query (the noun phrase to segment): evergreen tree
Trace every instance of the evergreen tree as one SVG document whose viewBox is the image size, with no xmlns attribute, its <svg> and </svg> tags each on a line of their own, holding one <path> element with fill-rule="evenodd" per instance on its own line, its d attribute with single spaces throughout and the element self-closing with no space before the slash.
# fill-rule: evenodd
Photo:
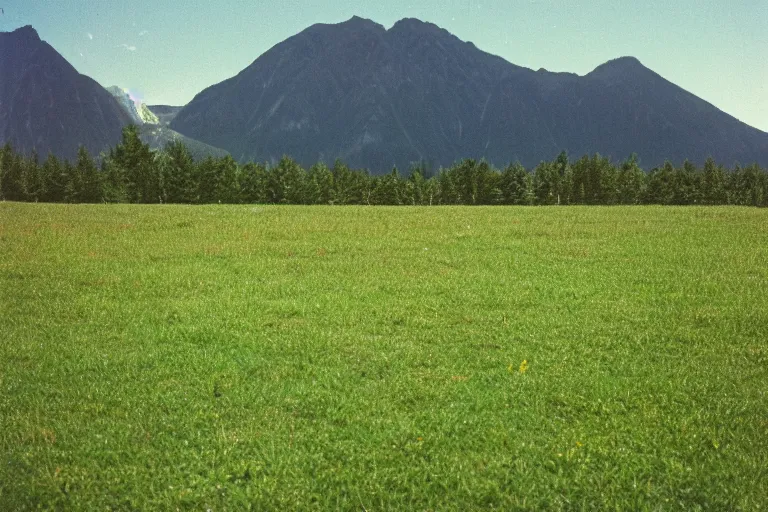
<svg viewBox="0 0 768 512">
<path fill-rule="evenodd" d="M 701 195 L 703 204 L 718 205 L 727 204 L 728 200 L 726 185 L 726 175 L 722 166 L 718 166 L 710 156 L 704 164 L 701 188 Z"/>
<path fill-rule="evenodd" d="M 698 170 L 694 164 L 686 160 L 682 167 L 676 168 L 673 175 L 671 188 L 672 199 L 670 203 L 680 205 L 686 205 L 697 204 L 700 200 L 700 179 Z"/>
<path fill-rule="evenodd" d="M 239 166 L 229 154 L 217 161 L 217 172 L 216 170 L 217 180 L 215 186 L 215 200 L 220 203 L 227 204 L 238 204 L 240 200 Z"/>
<path fill-rule="evenodd" d="M 595 163 L 593 165 L 597 170 L 597 174 L 599 177 L 599 183 L 598 192 L 595 198 L 595 204 L 611 205 L 616 203 L 618 199 L 618 172 L 616 167 L 607 157 L 603 157 L 598 154 L 593 159 Z"/>
<path fill-rule="evenodd" d="M 620 204 L 631 205 L 640 203 L 644 196 L 645 192 L 645 175 L 638 165 L 636 154 L 632 154 L 621 166 L 618 171 L 616 184 L 617 192 L 617 199 Z"/>
<path fill-rule="evenodd" d="M 334 165 L 331 170 L 333 177 L 334 189 L 333 200 L 333 204 L 354 204 L 354 197 L 357 193 L 354 189 L 356 185 L 352 172 L 339 158 L 334 163 Z"/>
<path fill-rule="evenodd" d="M 501 188 L 504 204 L 515 205 L 521 205 L 526 204 L 529 196 L 529 178 L 528 173 L 520 163 L 515 163 L 506 167 L 502 173 L 501 178 Z"/>
<path fill-rule="evenodd" d="M 763 183 L 761 170 L 757 164 L 753 164 L 744 168 L 742 174 L 742 179 L 741 183 L 743 190 L 744 204 L 750 206 L 758 206 L 762 205 L 765 192 L 763 188 Z"/>
<path fill-rule="evenodd" d="M 557 204 L 570 204 L 572 201 L 572 191 L 574 179 L 573 175 L 573 171 L 570 164 L 567 152 L 563 150 L 554 161 L 554 169 L 557 173 L 557 178 L 555 182 L 555 188 L 554 193 L 557 198 Z"/>
<path fill-rule="evenodd" d="M 125 185 L 125 191 L 128 201 L 135 203 L 158 203 L 162 197 L 162 186 L 160 173 L 153 154 L 148 145 L 140 140 L 137 127 L 132 124 L 123 129 L 122 141 L 111 153 L 112 165 L 116 165 L 120 169 Z"/>
<path fill-rule="evenodd" d="M 755 163 L 758 173 L 762 191 L 762 200 L 757 205 L 763 207 L 768 207 L 768 170 L 762 169 Z"/>
<path fill-rule="evenodd" d="M 477 183 L 476 188 L 477 195 L 476 200 L 476 204 L 482 204 L 489 205 L 502 204 L 503 200 L 503 196 L 501 190 L 501 174 L 484 159 L 477 164 L 475 171 L 475 178 Z"/>
<path fill-rule="evenodd" d="M 437 178 L 438 184 L 438 200 L 439 204 L 450 205 L 460 204 L 460 196 L 456 182 L 456 174 L 454 168 L 452 167 L 447 169 L 441 169 L 438 174 Z"/>
<path fill-rule="evenodd" d="M 401 195 L 402 182 L 400 178 L 398 169 L 395 166 L 392 171 L 386 175 L 378 177 L 373 180 L 373 187 L 372 200 L 373 204 L 384 205 L 398 205 L 402 204 Z"/>
<path fill-rule="evenodd" d="M 73 166 L 68 160 L 64 160 L 63 173 L 65 177 L 64 201 L 68 203 L 78 203 L 82 202 L 83 182 L 83 177 L 78 168 Z"/>
<path fill-rule="evenodd" d="M 424 196 L 425 180 L 423 176 L 421 168 L 418 167 L 412 168 L 411 173 L 405 184 L 405 203 L 412 205 L 420 205 L 424 204 Z M 400 182 L 399 177 L 396 177 L 397 182 Z"/>
<path fill-rule="evenodd" d="M 215 193 L 218 180 L 218 166 L 216 160 L 212 156 L 208 156 L 197 165 L 196 182 L 198 184 L 197 197 L 200 204 L 208 204 L 217 202 Z"/>
<path fill-rule="evenodd" d="M 178 140 L 168 142 L 163 152 L 165 157 L 161 161 L 165 195 L 165 201 L 171 203 L 195 203 L 197 196 L 197 187 L 194 179 L 195 171 L 195 163 L 185 144 Z"/>
<path fill-rule="evenodd" d="M 41 177 L 43 182 L 44 194 L 40 200 L 46 202 L 63 202 L 65 198 L 66 177 L 64 173 L 62 164 L 53 154 L 49 154 L 41 167 Z"/>
<path fill-rule="evenodd" d="M 587 204 L 594 196 L 592 189 L 596 187 L 592 183 L 590 170 L 591 166 L 589 156 L 584 155 L 571 166 L 572 171 L 571 196 L 571 202 L 575 204 Z"/>
<path fill-rule="evenodd" d="M 128 202 L 128 196 L 125 171 L 114 158 L 114 150 L 112 150 L 107 158 L 102 161 L 103 189 L 103 198 L 105 202 L 112 203 L 124 203 Z"/>
<path fill-rule="evenodd" d="M 334 176 L 331 170 L 324 163 L 320 162 L 311 167 L 308 174 L 308 179 L 312 184 L 311 186 L 312 192 L 308 194 L 308 202 L 315 204 L 333 204 L 335 193 Z"/>
<path fill-rule="evenodd" d="M 3 189 L 4 191 L 3 182 L 6 176 L 6 166 L 9 161 L 9 154 L 11 151 L 10 145 L 6 144 L 7 145 L 0 150 L 0 201 L 5 200 Z"/>
<path fill-rule="evenodd" d="M 645 203 L 651 204 L 657 204 L 668 205 L 673 203 L 674 195 L 674 189 L 673 191 L 675 169 L 671 163 L 667 161 L 662 168 L 652 170 L 648 177 L 648 183 Z"/>
<path fill-rule="evenodd" d="M 268 170 L 267 193 L 267 198 L 268 202 L 276 204 L 303 204 L 304 200 L 305 172 L 297 162 L 287 156 L 283 156 L 277 165 Z"/>
<path fill-rule="evenodd" d="M 241 184 L 242 201 L 249 204 L 258 203 L 262 204 L 267 203 L 267 195 L 268 173 L 265 165 L 251 162 L 242 167 L 240 184 Z"/>
<path fill-rule="evenodd" d="M 425 205 L 431 206 L 438 201 L 439 193 L 439 184 L 437 178 L 433 176 L 426 180 L 423 189 L 423 200 Z"/>
<path fill-rule="evenodd" d="M 10 144 L 6 144 L 2 151 L 2 169 L 0 169 L 2 176 L 0 183 L 2 196 L 4 200 L 15 201 L 23 201 L 26 199 L 25 195 L 23 173 L 24 163 L 22 157 L 11 148 Z"/>
<path fill-rule="evenodd" d="M 103 201 L 102 177 L 90 155 L 84 146 L 80 146 L 78 152 L 78 159 L 76 172 L 79 177 L 81 189 L 78 194 L 80 202 L 89 203 L 97 203 Z"/>
<path fill-rule="evenodd" d="M 476 160 L 472 159 L 465 159 L 452 167 L 451 171 L 454 176 L 454 182 L 458 196 L 458 201 L 460 204 L 473 205 L 479 204 L 481 200 L 479 187 L 478 164 Z"/>
<path fill-rule="evenodd" d="M 24 192 L 24 200 L 30 202 L 38 202 L 45 193 L 41 170 L 39 164 L 37 152 L 33 151 L 29 157 L 23 159 L 22 168 L 22 181 Z"/>
<path fill-rule="evenodd" d="M 556 205 L 558 200 L 559 183 L 560 179 L 559 172 L 555 164 L 543 161 L 535 168 L 533 180 L 536 203 L 540 205 Z"/>
</svg>

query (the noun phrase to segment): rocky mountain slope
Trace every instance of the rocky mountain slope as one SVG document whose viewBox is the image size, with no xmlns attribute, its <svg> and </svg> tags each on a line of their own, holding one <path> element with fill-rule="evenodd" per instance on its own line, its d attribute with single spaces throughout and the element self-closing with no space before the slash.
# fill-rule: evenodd
<svg viewBox="0 0 768 512">
<path fill-rule="evenodd" d="M 518 160 L 529 167 L 564 150 L 575 156 L 598 152 L 621 160 L 635 151 L 646 168 L 687 158 L 700 162 L 710 156 L 726 164 L 755 162 L 768 166 L 768 134 L 747 125 L 662 78 L 633 58 L 621 58 L 602 65 L 586 76 L 522 68 L 483 51 L 436 26 L 413 19 L 401 20 L 388 30 L 372 21 L 355 17 L 337 25 L 317 24 L 274 46 L 237 75 L 201 92 L 171 121 L 171 127 L 185 135 L 225 149 L 241 160 L 275 160 L 288 153 L 304 164 L 341 158 L 356 167 L 366 167 L 378 173 L 422 161 L 435 168 L 465 157 L 486 158 L 498 165 Z"/>
<path fill-rule="evenodd" d="M 10 143 L 18 150 L 28 153 L 34 150 L 43 158 L 50 152 L 60 157 L 74 159 L 80 144 L 84 145 L 94 155 L 120 141 L 122 127 L 131 122 L 130 116 L 104 88 L 92 79 L 81 74 L 47 43 L 41 40 L 34 28 L 27 26 L 8 33 L 0 33 L 0 144 Z"/>
</svg>

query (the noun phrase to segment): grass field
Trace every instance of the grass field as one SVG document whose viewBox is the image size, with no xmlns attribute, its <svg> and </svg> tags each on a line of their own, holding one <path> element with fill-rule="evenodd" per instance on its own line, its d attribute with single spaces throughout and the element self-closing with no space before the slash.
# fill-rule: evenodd
<svg viewBox="0 0 768 512">
<path fill-rule="evenodd" d="M 678 509 L 760 510 L 768 508 L 768 210 L 712 207 L 417 208 L 210 206 L 82 206 L 0 203 L 0 509 L 255 509 L 265 510 Z"/>
</svg>

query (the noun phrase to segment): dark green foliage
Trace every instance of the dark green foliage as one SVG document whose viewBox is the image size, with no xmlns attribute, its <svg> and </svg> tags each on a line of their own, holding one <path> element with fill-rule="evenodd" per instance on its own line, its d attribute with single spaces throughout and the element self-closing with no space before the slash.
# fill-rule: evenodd
<svg viewBox="0 0 768 512">
<path fill-rule="evenodd" d="M 559 204 L 560 198 L 559 192 L 560 188 L 560 177 L 556 163 L 550 162 L 541 162 L 534 171 L 533 183 L 534 187 L 534 192 L 537 204 L 546 205 L 550 205 Z"/>
<path fill-rule="evenodd" d="M 501 204 L 504 199 L 502 188 L 502 181 L 500 173 L 496 170 L 485 160 L 477 161 L 473 159 L 466 159 L 443 171 L 438 178 L 439 183 L 444 183 L 445 191 L 443 195 L 446 204 L 467 204 L 471 205 L 488 204 Z"/>
<path fill-rule="evenodd" d="M 718 166 L 711 157 L 706 160 L 701 181 L 701 197 L 703 203 L 712 205 L 719 204 L 727 204 L 728 199 L 726 175 L 722 166 Z"/>
<path fill-rule="evenodd" d="M 128 198 L 125 174 L 125 170 L 117 165 L 109 158 L 102 162 L 103 186 L 104 188 L 103 193 L 104 201 L 110 203 L 123 203 L 128 202 Z"/>
<path fill-rule="evenodd" d="M 332 200 L 333 204 L 370 204 L 372 192 L 369 175 L 361 171 L 352 170 L 340 160 L 336 160 L 331 171 L 333 176 L 334 190 L 335 194 Z"/>
<path fill-rule="evenodd" d="M 675 169 L 671 187 L 672 203 L 678 205 L 689 205 L 701 203 L 701 177 L 697 168 L 690 162 L 686 160 L 683 166 Z"/>
<path fill-rule="evenodd" d="M 352 169 L 338 159 L 331 168 L 321 162 L 306 169 L 287 155 L 272 165 L 252 162 L 242 165 L 229 156 L 195 161 L 182 141 L 172 141 L 161 151 L 153 151 L 139 139 L 135 127 L 124 129 L 122 142 L 101 159 L 101 170 L 85 149 L 81 148 L 75 166 L 50 154 L 40 166 L 36 155 L 23 156 L 7 145 L 0 150 L 0 199 L 17 201 L 143 203 L 248 203 L 366 205 L 558 205 L 581 204 L 599 205 L 626 204 L 768 206 L 768 173 L 756 164 L 727 170 L 709 158 L 701 169 L 687 160 L 678 168 L 670 162 L 647 173 L 642 170 L 635 154 L 617 166 L 608 158 L 595 153 L 572 162 L 564 151 L 551 161 L 543 161 L 531 172 L 516 162 L 499 171 L 485 160 L 464 159 L 432 175 L 424 164 L 412 166 L 406 178 L 395 168 L 388 174 L 373 177 L 365 170 Z"/>
<path fill-rule="evenodd" d="M 1 189 L 0 191 L 4 200 L 17 201 L 22 201 L 26 200 L 24 189 L 23 169 L 24 163 L 21 155 L 14 153 L 10 145 L 7 143 L 0 154 L 0 172 L 1 176 L 0 181 Z"/>
<path fill-rule="evenodd" d="M 402 180 L 396 167 L 388 174 L 374 178 L 372 188 L 371 203 L 378 205 L 398 205 L 402 204 Z"/>
<path fill-rule="evenodd" d="M 227 156 L 217 161 L 216 166 L 216 172 L 217 178 L 215 186 L 215 198 L 217 202 L 228 204 L 239 204 L 240 202 L 239 166 L 229 154 Z"/>
<path fill-rule="evenodd" d="M 30 158 L 24 160 L 22 164 L 22 186 L 25 200 L 31 202 L 38 202 L 45 194 L 44 185 L 38 160 L 37 154 L 33 152 Z"/>
<path fill-rule="evenodd" d="M 729 186 L 730 192 L 729 197 L 731 204 L 750 206 L 758 206 L 763 204 L 765 192 L 764 187 L 765 179 L 765 174 L 758 165 L 754 164 L 743 168 L 737 165 L 730 175 Z"/>
<path fill-rule="evenodd" d="M 619 204 L 639 204 L 641 201 L 645 192 L 645 174 L 640 168 L 637 163 L 637 155 L 633 154 L 630 158 L 623 163 L 618 171 L 616 184 L 617 198 Z"/>
<path fill-rule="evenodd" d="M 65 190 L 68 177 L 64 172 L 64 168 L 61 162 L 53 155 L 49 153 L 41 168 L 41 174 L 44 190 L 40 200 L 44 202 L 63 202 L 65 198 Z"/>
<path fill-rule="evenodd" d="M 572 197 L 574 203 L 583 204 L 614 204 L 619 198 L 619 179 L 617 169 L 608 158 L 595 154 L 591 158 L 586 155 L 572 165 Z"/>
<path fill-rule="evenodd" d="M 186 146 L 179 141 L 173 141 L 168 143 L 159 161 L 162 167 L 162 172 L 165 189 L 165 202 L 176 203 L 195 203 L 197 196 L 197 188 L 195 184 L 194 173 L 194 162 Z"/>
<path fill-rule="evenodd" d="M 78 203 L 82 202 L 83 179 L 81 174 L 79 174 L 77 167 L 73 166 L 69 161 L 65 161 L 63 165 L 63 173 L 65 178 L 64 201 L 68 203 Z"/>
<path fill-rule="evenodd" d="M 516 163 L 506 167 L 502 174 L 501 181 L 501 186 L 504 203 L 517 205 L 532 204 L 533 200 L 532 191 L 532 184 L 530 175 L 520 163 Z"/>
<path fill-rule="evenodd" d="M 242 167 L 240 180 L 241 192 L 241 198 L 244 203 L 267 203 L 267 192 L 268 175 L 265 165 L 253 163 L 248 163 Z"/>
<path fill-rule="evenodd" d="M 334 176 L 332 172 L 325 164 L 321 162 L 314 165 L 310 168 L 308 176 L 308 187 L 307 185 L 309 203 L 317 204 L 332 204 L 334 199 L 335 193 Z"/>
<path fill-rule="evenodd" d="M 81 146 L 78 151 L 78 161 L 75 171 L 78 177 L 80 187 L 79 194 L 79 201 L 85 203 L 95 203 L 103 201 L 103 187 L 101 181 L 102 177 L 89 153 L 85 147 Z"/>
<path fill-rule="evenodd" d="M 131 125 L 124 128 L 122 142 L 116 146 L 109 156 L 110 163 L 119 169 L 125 184 L 125 190 L 128 201 L 138 203 L 156 203 L 161 201 L 162 195 L 161 173 L 154 161 L 154 155 L 149 146 L 141 141 L 136 126 Z"/>
<path fill-rule="evenodd" d="M 452 205 L 461 203 L 458 189 L 456 181 L 456 173 L 448 169 L 442 169 L 439 173 L 437 178 L 438 182 L 438 196 L 441 204 Z"/>
<path fill-rule="evenodd" d="M 268 170 L 267 183 L 267 201 L 271 203 L 280 204 L 305 204 L 304 198 L 305 178 L 306 174 L 299 164 L 287 156 L 283 156 L 277 165 Z"/>
<path fill-rule="evenodd" d="M 653 169 L 649 175 L 645 201 L 648 204 L 661 204 L 666 205 L 673 204 L 675 193 L 673 188 L 675 175 L 675 170 L 671 163 L 667 161 L 661 169 Z"/>
<path fill-rule="evenodd" d="M 199 163 L 197 167 L 196 177 L 197 191 L 196 195 L 198 203 L 203 204 L 216 203 L 216 191 L 218 180 L 218 167 L 215 159 L 209 156 Z"/>
</svg>

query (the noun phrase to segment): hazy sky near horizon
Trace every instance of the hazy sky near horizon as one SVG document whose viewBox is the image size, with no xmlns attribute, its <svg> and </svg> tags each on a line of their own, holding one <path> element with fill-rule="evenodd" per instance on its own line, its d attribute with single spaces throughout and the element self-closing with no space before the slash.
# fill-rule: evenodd
<svg viewBox="0 0 768 512">
<path fill-rule="evenodd" d="M 356 15 L 374 20 L 388 28 L 401 18 L 413 17 L 439 25 L 463 40 L 475 43 L 479 48 L 521 66 L 586 74 L 604 61 L 631 54 L 657 73 L 750 125 L 768 132 L 768 0 L 575 0 L 392 0 L 388 2 L 365 0 L 310 1 L 306 0 L 260 1 L 234 0 L 0 0 L 0 32 L 30 25 L 80 71 L 105 86 L 120 85 L 151 104 L 183 105 L 205 88 L 233 76 L 274 45 L 315 23 L 338 23 Z"/>
</svg>

